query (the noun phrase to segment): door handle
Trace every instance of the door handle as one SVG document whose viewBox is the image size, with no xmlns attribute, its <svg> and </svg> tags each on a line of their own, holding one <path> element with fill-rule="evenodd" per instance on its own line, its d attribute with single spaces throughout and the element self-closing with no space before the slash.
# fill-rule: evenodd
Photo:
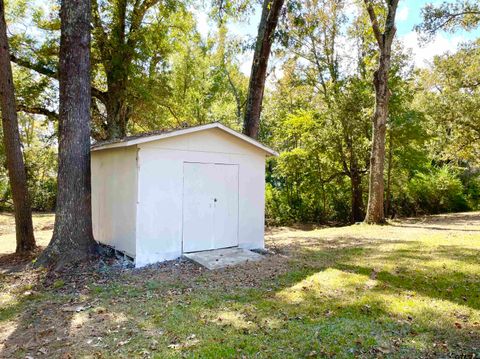
<svg viewBox="0 0 480 359">
<path fill-rule="evenodd" d="M 218 199 L 214 198 L 214 202 L 217 202 L 217 200 Z"/>
</svg>

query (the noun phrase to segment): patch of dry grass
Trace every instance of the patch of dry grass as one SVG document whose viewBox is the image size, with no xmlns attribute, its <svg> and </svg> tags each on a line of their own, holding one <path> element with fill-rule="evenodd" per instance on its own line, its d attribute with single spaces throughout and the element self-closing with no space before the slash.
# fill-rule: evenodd
<svg viewBox="0 0 480 359">
<path fill-rule="evenodd" d="M 16 244 L 15 235 L 15 223 L 13 214 L 4 212 L 0 214 L 0 255 L 5 254 L 14 253 Z M 33 221 L 37 245 L 44 247 L 49 243 L 52 235 L 54 218 L 54 214 L 48 213 L 33 213 Z"/>
</svg>

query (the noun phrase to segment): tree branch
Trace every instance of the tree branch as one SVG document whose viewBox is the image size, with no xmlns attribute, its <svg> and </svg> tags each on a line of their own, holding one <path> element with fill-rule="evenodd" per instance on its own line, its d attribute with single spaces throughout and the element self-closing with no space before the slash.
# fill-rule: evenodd
<svg viewBox="0 0 480 359">
<path fill-rule="evenodd" d="M 29 106 L 22 104 L 17 104 L 17 111 L 33 114 L 43 115 L 46 116 L 51 119 L 58 120 L 59 115 L 55 112 L 47 109 L 45 108 L 33 106 Z"/>
<path fill-rule="evenodd" d="M 46 76 L 56 79 L 58 79 L 58 73 L 56 69 L 54 70 L 50 68 L 44 66 L 40 64 L 34 63 L 29 60 L 16 57 L 15 55 L 11 54 L 10 56 L 10 60 L 18 65 L 23 67 L 28 68 Z"/>
<path fill-rule="evenodd" d="M 19 58 L 12 54 L 10 56 L 10 60 L 20 66 L 30 69 L 48 77 L 58 80 L 58 73 L 57 71 L 39 64 L 31 62 L 30 60 L 26 59 Z M 107 93 L 96 88 L 92 86 L 91 89 L 91 94 L 102 102 L 106 104 L 107 97 Z"/>
<path fill-rule="evenodd" d="M 386 47 L 390 48 L 394 38 L 396 32 L 395 21 L 396 12 L 398 5 L 399 0 L 389 0 L 388 3 L 388 12 L 386 21 L 385 26 L 384 43 L 385 47 Z"/>
<path fill-rule="evenodd" d="M 383 48 L 383 38 L 378 22 L 371 0 L 364 0 L 367 10 L 368 14 L 370 18 L 373 31 L 378 44 L 381 49 Z"/>
<path fill-rule="evenodd" d="M 99 8 L 97 0 L 92 0 L 92 17 L 94 28 L 93 30 L 96 36 L 95 37 L 97 40 L 102 59 L 105 63 L 106 58 L 109 53 L 107 46 L 108 37 L 106 32 L 101 21 Z"/>
<path fill-rule="evenodd" d="M 159 0 L 144 0 L 140 5 L 140 0 L 136 0 L 135 4 L 130 17 L 130 27 L 128 35 L 127 44 L 128 47 L 134 47 L 135 43 L 133 34 L 138 30 L 143 20 L 146 13 L 149 9 L 161 1 Z"/>
<path fill-rule="evenodd" d="M 99 100 L 104 104 L 106 104 L 107 100 L 107 95 L 108 93 L 104 91 L 102 91 L 92 86 L 91 89 L 91 95 Z"/>
<path fill-rule="evenodd" d="M 451 22 L 455 20 L 459 17 L 462 17 L 466 15 L 480 15 L 480 12 L 476 11 L 465 11 L 451 14 L 447 14 L 447 17 L 444 22 L 434 26 L 431 30 L 429 30 L 430 33 L 434 33 L 441 29 L 446 28 L 447 25 Z"/>
</svg>

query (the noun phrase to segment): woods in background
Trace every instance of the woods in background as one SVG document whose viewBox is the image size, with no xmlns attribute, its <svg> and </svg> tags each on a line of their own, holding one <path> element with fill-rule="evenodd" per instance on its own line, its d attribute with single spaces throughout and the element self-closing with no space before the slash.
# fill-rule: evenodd
<svg viewBox="0 0 480 359">
<path fill-rule="evenodd" d="M 479 84 L 480 44 L 479 39 L 463 44 L 455 51 L 436 57 L 431 66 L 420 69 L 413 66 L 413 57 L 385 26 L 392 1 L 352 2 L 337 0 L 270 2 L 260 23 L 253 26 L 259 30 L 257 39 L 244 39 L 231 30 L 231 23 L 244 24 L 251 15 L 255 4 L 248 1 L 213 1 L 208 9 L 211 20 L 208 35 L 199 33 L 196 17 L 199 8 L 180 1 L 96 1 L 92 2 L 91 102 L 89 109 L 91 120 L 91 137 L 96 140 L 112 139 L 135 133 L 219 121 L 239 131 L 243 131 L 281 152 L 279 157 L 269 159 L 267 170 L 267 221 L 274 224 L 339 222 L 344 223 L 364 221 L 367 211 L 370 175 L 384 178 L 384 188 L 377 187 L 374 223 L 385 217 L 475 209 L 480 208 L 480 171 Z M 58 96 L 60 29 L 57 4 L 53 1 L 40 5 L 34 2 L 16 0 L 8 3 L 7 15 L 19 124 L 28 186 L 34 210 L 51 210 L 55 209 L 59 105 Z M 424 8 L 424 22 L 417 28 L 426 37 L 439 30 L 454 31 L 459 27 L 471 30 L 478 26 L 478 7 L 475 2 L 452 2 L 448 5 Z M 388 114 L 378 122 L 384 148 L 378 162 L 372 161 L 372 125 L 383 96 L 388 97 Z M 0 194 L 5 210 L 13 205 L 6 169 L 0 169 Z M 374 85 L 385 45 L 391 46 L 390 65 L 383 68 L 381 89 Z M 24 30 L 23 19 L 29 19 L 32 29 Z M 247 56 L 255 58 L 242 72 Z M 456 11 L 460 5 L 465 7 L 462 17 Z M 5 163 L 7 147 L 0 151 Z M 378 27 L 374 26 L 372 10 Z"/>
</svg>

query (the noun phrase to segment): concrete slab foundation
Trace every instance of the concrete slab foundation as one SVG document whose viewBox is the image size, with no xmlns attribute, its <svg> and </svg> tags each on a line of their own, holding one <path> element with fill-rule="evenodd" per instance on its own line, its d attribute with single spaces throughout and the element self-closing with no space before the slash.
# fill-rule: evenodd
<svg viewBox="0 0 480 359">
<path fill-rule="evenodd" d="M 183 256 L 197 263 L 210 270 L 218 269 L 237 265 L 251 261 L 258 261 L 264 258 L 263 256 L 246 249 L 236 248 L 228 248 L 222 249 L 190 253 L 185 253 Z"/>
</svg>

